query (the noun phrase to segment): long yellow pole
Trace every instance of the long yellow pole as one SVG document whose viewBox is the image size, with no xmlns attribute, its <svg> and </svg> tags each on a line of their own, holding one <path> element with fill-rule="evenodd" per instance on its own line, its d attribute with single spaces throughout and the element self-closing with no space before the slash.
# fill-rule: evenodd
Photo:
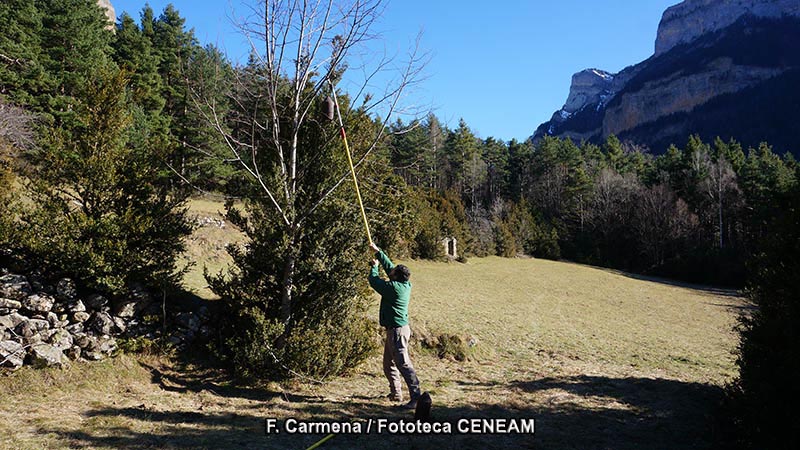
<svg viewBox="0 0 800 450">
<path fill-rule="evenodd" d="M 361 196 L 359 187 L 353 163 L 351 154 L 347 140 L 346 134 L 334 86 L 331 84 L 332 95 L 336 106 L 336 110 L 340 126 L 340 133 L 344 143 L 347 155 L 349 165 L 362 217 L 367 235 L 369 244 L 373 243 L 365 210 Z"/>
<path fill-rule="evenodd" d="M 307 450 L 313 450 L 317 448 L 330 439 L 336 435 L 334 434 L 329 434 L 321 440 L 306 449 Z"/>
</svg>

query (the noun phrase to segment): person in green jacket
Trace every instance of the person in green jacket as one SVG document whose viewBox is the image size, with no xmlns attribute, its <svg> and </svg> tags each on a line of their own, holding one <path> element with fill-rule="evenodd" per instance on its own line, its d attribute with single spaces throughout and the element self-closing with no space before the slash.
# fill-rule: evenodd
<svg viewBox="0 0 800 450">
<path fill-rule="evenodd" d="M 376 252 L 368 279 L 371 287 L 381 295 L 379 318 L 380 325 L 385 328 L 386 332 L 383 360 L 384 373 L 389 382 L 390 391 L 389 398 L 396 401 L 402 401 L 401 376 L 407 384 L 410 400 L 404 407 L 414 409 L 421 394 L 419 381 L 408 353 L 408 345 L 411 334 L 408 317 L 408 308 L 412 286 L 409 280 L 411 271 L 404 265 L 394 265 L 387 255 L 375 244 L 371 242 L 370 247 Z M 388 275 L 389 282 L 380 277 L 379 264 Z"/>
</svg>

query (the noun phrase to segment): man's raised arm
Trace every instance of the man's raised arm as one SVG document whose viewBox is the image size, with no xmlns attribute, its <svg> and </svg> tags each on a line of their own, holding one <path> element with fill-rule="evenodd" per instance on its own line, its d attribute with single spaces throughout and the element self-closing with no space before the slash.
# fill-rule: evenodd
<svg viewBox="0 0 800 450">
<path fill-rule="evenodd" d="M 394 263 L 390 260 L 388 256 L 375 244 L 371 242 L 370 246 L 376 253 L 375 257 L 379 262 L 384 269 L 387 274 L 395 267 Z"/>
</svg>

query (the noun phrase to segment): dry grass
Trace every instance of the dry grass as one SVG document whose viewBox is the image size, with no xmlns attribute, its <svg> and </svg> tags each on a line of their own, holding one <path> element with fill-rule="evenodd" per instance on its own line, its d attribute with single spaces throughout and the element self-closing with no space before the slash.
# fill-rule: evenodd
<svg viewBox="0 0 800 450">
<path fill-rule="evenodd" d="M 488 258 L 471 260 L 468 264 L 407 261 L 413 273 L 412 327 L 427 334 L 451 333 L 478 340 L 467 363 L 441 359 L 415 346 L 412 354 L 425 390 L 432 392 L 436 420 L 452 420 L 463 417 L 531 417 L 536 419 L 536 435 L 446 436 L 339 435 L 323 445 L 322 449 L 383 448 L 482 449 L 525 448 L 708 448 L 713 438 L 710 421 L 723 384 L 735 375 L 733 326 L 737 310 L 744 302 L 731 292 L 636 277 L 597 268 L 541 260 Z M 380 396 L 388 392 L 377 354 L 352 374 L 321 386 L 301 383 L 257 385 L 236 383 L 221 372 L 192 363 L 155 358 L 122 356 L 107 362 L 74 365 L 67 370 L 23 370 L 0 379 L 0 446 L 4 448 L 306 448 L 323 436 L 263 435 L 263 421 L 266 417 L 353 420 L 383 417 L 411 419 L 411 413 L 398 410 Z M 191 256 L 215 257 L 214 249 Z M 377 316 L 377 303 L 370 314 Z"/>
<path fill-rule="evenodd" d="M 239 232 L 234 226 L 224 220 L 224 208 L 222 204 L 210 198 L 202 198 L 194 197 L 189 202 L 190 216 L 196 220 L 211 219 L 215 221 L 222 221 L 226 224 L 221 229 L 215 222 L 199 226 L 191 236 L 186 239 L 187 249 L 181 261 L 182 265 L 189 263 L 193 264 L 184 279 L 187 288 L 195 294 L 204 299 L 214 299 L 217 297 L 208 289 L 204 274 L 204 269 L 213 275 L 222 270 L 226 270 L 231 263 L 231 259 L 225 249 L 228 244 L 240 244 L 246 239 L 243 233 Z"/>
</svg>

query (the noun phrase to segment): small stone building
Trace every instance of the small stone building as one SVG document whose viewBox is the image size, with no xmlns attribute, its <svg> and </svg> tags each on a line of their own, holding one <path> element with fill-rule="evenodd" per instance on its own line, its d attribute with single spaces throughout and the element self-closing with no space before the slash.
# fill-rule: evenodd
<svg viewBox="0 0 800 450">
<path fill-rule="evenodd" d="M 444 252 L 447 257 L 451 259 L 455 259 L 458 258 L 457 249 L 457 241 L 455 237 L 444 237 L 441 242 L 444 248 Z"/>
</svg>

